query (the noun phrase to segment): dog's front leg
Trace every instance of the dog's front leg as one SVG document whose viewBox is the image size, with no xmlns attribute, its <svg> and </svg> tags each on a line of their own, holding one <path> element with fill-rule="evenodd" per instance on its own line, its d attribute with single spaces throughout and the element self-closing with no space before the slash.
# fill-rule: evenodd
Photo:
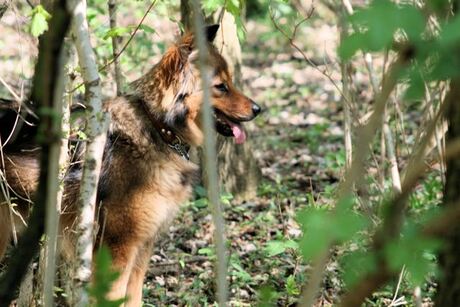
<svg viewBox="0 0 460 307">
<path fill-rule="evenodd" d="M 154 240 L 148 240 L 139 250 L 133 267 L 131 273 L 127 287 L 127 294 L 129 298 L 128 303 L 124 306 L 129 307 L 137 307 L 142 306 L 142 302 L 143 284 L 146 272 L 148 268 L 149 262 L 150 257 L 152 253 L 153 244 Z"/>
</svg>

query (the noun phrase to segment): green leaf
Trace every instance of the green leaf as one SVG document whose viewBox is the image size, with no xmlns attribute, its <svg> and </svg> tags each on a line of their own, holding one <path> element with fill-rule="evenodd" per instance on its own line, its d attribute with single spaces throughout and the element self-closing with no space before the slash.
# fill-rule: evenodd
<svg viewBox="0 0 460 307">
<path fill-rule="evenodd" d="M 141 24 L 141 26 L 139 28 L 145 32 L 145 33 L 152 34 L 156 33 L 156 30 L 149 26 L 145 24 Z"/>
<path fill-rule="evenodd" d="M 280 241 L 269 241 L 266 246 L 265 249 L 265 251 L 269 257 L 275 256 L 285 252 L 286 248 L 286 244 L 284 242 Z"/>
<path fill-rule="evenodd" d="M 241 279 L 241 280 L 245 282 L 249 282 L 252 281 L 252 276 L 241 267 L 240 264 L 233 262 L 232 261 L 231 266 L 237 271 L 232 271 L 232 275 L 237 277 Z"/>
<path fill-rule="evenodd" d="M 127 33 L 130 33 L 131 27 L 115 27 L 110 29 L 104 34 L 103 39 L 106 40 L 109 38 L 116 37 L 120 37 Z"/>
<path fill-rule="evenodd" d="M 285 285 L 287 293 L 290 295 L 299 295 L 300 293 L 300 288 L 297 284 L 294 275 L 290 275 L 287 279 L 286 281 L 286 285 Z"/>
<path fill-rule="evenodd" d="M 385 248 L 385 256 L 391 270 L 395 272 L 399 272 L 404 265 L 409 273 L 409 281 L 416 285 L 421 284 L 427 274 L 434 271 L 434 263 L 431 255 L 435 253 L 442 245 L 439 240 L 423 237 L 416 230 L 415 225 L 411 224 L 405 226 L 401 239 L 390 242 Z"/>
<path fill-rule="evenodd" d="M 266 286 L 262 286 L 258 292 L 258 296 L 259 300 L 257 306 L 260 307 L 267 307 L 276 306 L 276 303 L 279 296 L 280 296 L 278 292 L 271 286 L 265 285 Z"/>
<path fill-rule="evenodd" d="M 418 100 L 424 97 L 425 93 L 425 81 L 424 81 L 419 69 L 415 68 L 409 72 L 409 86 L 406 91 L 404 97 L 405 100 Z"/>
<path fill-rule="evenodd" d="M 423 14 L 416 7 L 409 5 L 398 5 L 391 1 L 387 0 L 375 0 L 369 7 L 359 10 L 349 18 L 351 24 L 355 32 L 343 40 L 337 51 L 343 60 L 348 60 L 359 50 L 366 52 L 380 51 L 391 46 L 395 34 L 398 29 L 403 31 L 411 41 L 415 42 L 420 40 L 425 28 L 425 20 Z"/>
<path fill-rule="evenodd" d="M 240 16 L 240 11 L 241 13 L 239 0 L 227 0 L 225 9 L 230 13 L 236 18 Z"/>
<path fill-rule="evenodd" d="M 359 33 L 354 33 L 349 36 L 345 39 L 343 40 L 338 49 L 338 53 L 342 60 L 347 61 L 359 50 L 365 46 L 366 38 L 366 36 L 362 33 L 357 32 Z"/>
<path fill-rule="evenodd" d="M 30 28 L 30 33 L 35 37 L 37 37 L 44 33 L 48 28 L 48 22 L 47 22 L 51 17 L 51 15 L 44 9 L 42 5 L 37 5 L 33 10 L 31 14 L 32 18 Z"/>
<path fill-rule="evenodd" d="M 368 251 L 359 250 L 348 254 L 342 258 L 343 274 L 343 279 L 345 283 L 346 287 L 350 288 L 357 282 L 361 280 L 363 276 L 369 273 L 376 271 L 377 265 L 376 259 L 374 254 Z"/>
<path fill-rule="evenodd" d="M 193 202 L 194 207 L 199 208 L 206 208 L 208 205 L 208 200 L 205 198 L 201 198 L 196 200 Z"/>
<path fill-rule="evenodd" d="M 198 254 L 209 256 L 213 256 L 214 254 L 214 249 L 210 248 L 202 248 L 198 250 Z"/>
<path fill-rule="evenodd" d="M 112 261 L 110 253 L 108 247 L 103 246 L 97 251 L 95 259 L 95 263 L 94 282 L 89 290 L 89 294 L 95 301 L 95 306 L 100 307 L 117 307 L 122 305 L 126 300 L 126 298 L 123 298 L 115 300 L 108 300 L 106 297 L 110 290 L 112 286 L 113 282 L 115 282 L 120 275 L 118 272 L 112 270 Z"/>
<path fill-rule="evenodd" d="M 335 212 L 328 212 L 323 209 L 309 208 L 299 213 L 297 218 L 302 227 L 303 234 L 299 242 L 299 247 L 306 261 L 310 261 L 314 259 L 320 254 L 324 252 L 332 243 L 340 244 L 350 240 L 359 232 L 364 230 L 369 225 L 369 221 L 358 213 L 353 211 L 353 207 L 356 202 L 354 197 L 345 197 L 337 204 Z"/>
<path fill-rule="evenodd" d="M 441 31 L 439 35 L 439 39 L 438 39 L 440 47 L 447 48 L 459 44 L 460 40 L 460 16 L 456 16 L 451 22 L 449 22 L 443 26 Z"/>
<path fill-rule="evenodd" d="M 299 246 L 305 260 L 308 261 L 312 260 L 327 249 L 333 240 L 334 236 L 330 228 L 335 226 L 331 222 L 330 214 L 323 210 L 309 208 L 303 211 L 298 214 L 298 221 L 302 226 L 303 234 L 299 242 Z"/>
<path fill-rule="evenodd" d="M 223 7 L 225 3 L 225 0 L 207 0 L 202 2 L 202 7 L 206 15 L 209 15 L 213 13 L 219 8 Z"/>
</svg>

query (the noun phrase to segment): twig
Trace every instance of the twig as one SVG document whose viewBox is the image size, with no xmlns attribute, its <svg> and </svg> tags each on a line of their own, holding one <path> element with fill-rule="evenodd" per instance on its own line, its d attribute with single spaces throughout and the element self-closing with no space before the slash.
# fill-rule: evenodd
<svg viewBox="0 0 460 307">
<path fill-rule="evenodd" d="M 391 301 L 390 306 L 399 306 L 401 303 L 401 298 L 404 300 L 404 296 L 399 299 L 398 296 L 399 289 L 405 273 L 405 266 L 403 266 L 399 275 L 398 281 L 395 292 Z"/>
<path fill-rule="evenodd" d="M 352 126 L 351 105 L 352 101 L 351 96 L 349 71 L 351 71 L 351 63 L 346 63 L 342 60 L 340 63 L 340 66 L 342 78 L 343 105 L 344 111 L 344 142 L 345 146 L 346 168 L 348 170 L 351 166 L 353 157 L 352 152 L 353 152 L 352 143 Z M 340 40 L 342 41 L 346 36 L 348 31 L 348 27 L 346 22 L 343 16 L 341 16 L 340 21 L 341 24 L 340 29 Z"/>
<path fill-rule="evenodd" d="M 289 36 L 279 25 L 275 20 L 275 16 L 272 10 L 271 6 L 269 6 L 270 18 L 272 22 L 275 27 L 289 42 L 292 47 L 297 50 L 308 63 L 315 69 L 328 79 L 333 85 L 344 99 L 346 98 L 342 91 L 330 74 L 328 74 L 324 71 L 319 68 L 302 50 L 295 42 L 295 35 L 300 25 L 308 20 L 312 15 L 314 11 L 314 6 L 312 6 L 310 11 L 304 19 L 303 19 L 294 26 L 293 35 Z"/>
</svg>

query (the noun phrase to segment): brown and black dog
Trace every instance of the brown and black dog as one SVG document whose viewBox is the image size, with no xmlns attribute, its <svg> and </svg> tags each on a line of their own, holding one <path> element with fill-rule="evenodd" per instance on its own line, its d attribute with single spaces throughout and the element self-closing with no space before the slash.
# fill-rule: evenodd
<svg viewBox="0 0 460 307">
<path fill-rule="evenodd" d="M 108 295 L 112 299 L 128 296 L 127 306 L 141 306 L 143 281 L 156 235 L 176 214 L 180 206 L 191 196 L 193 180 L 197 176 L 198 166 L 188 160 L 188 150 L 190 146 L 200 146 L 204 140 L 200 122 L 200 111 L 202 104 L 201 80 L 197 64 L 197 55 L 193 35 L 187 33 L 173 46 L 168 49 L 159 63 L 139 79 L 132 83 L 132 92 L 127 95 L 108 100 L 104 105 L 111 118 L 98 189 L 98 203 L 101 207 L 99 221 L 102 226 L 97 239 L 110 248 L 113 259 L 113 267 L 122 273 Z M 239 123 L 252 120 L 260 111 L 260 107 L 234 87 L 226 62 L 212 43 L 218 30 L 218 25 L 206 27 L 210 62 L 213 73 L 211 93 L 217 132 L 225 136 L 234 136 L 236 143 L 245 142 L 246 134 Z M 16 145 L 11 151 L 4 147 L 5 163 L 3 171 L 11 194 L 18 206 L 16 210 L 24 216 L 28 215 L 29 199 L 33 199 L 38 179 L 38 155 L 36 151 L 25 151 Z M 70 168 L 66 178 L 63 209 L 61 216 L 62 249 L 65 254 L 72 255 L 75 239 L 72 235 L 77 211 L 76 207 L 82 167 L 75 166 Z M 13 224 L 21 221 L 11 213 L 0 194 L 0 258 L 11 238 Z"/>
</svg>

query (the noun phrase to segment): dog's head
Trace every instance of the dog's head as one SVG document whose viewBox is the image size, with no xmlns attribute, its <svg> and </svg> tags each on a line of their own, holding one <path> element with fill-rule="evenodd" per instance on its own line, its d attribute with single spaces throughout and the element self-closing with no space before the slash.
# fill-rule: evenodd
<svg viewBox="0 0 460 307">
<path fill-rule="evenodd" d="M 184 34 L 177 44 L 168 49 L 157 67 L 157 79 L 162 80 L 162 87 L 166 91 L 161 100 L 161 107 L 165 112 L 165 122 L 185 141 L 192 145 L 197 146 L 201 145 L 203 141 L 203 135 L 200 115 L 202 104 L 203 93 L 199 67 L 198 52 L 192 34 Z M 206 34 L 208 45 L 208 65 L 212 74 L 211 85 L 211 102 L 214 112 L 217 132 L 225 136 L 235 138 L 236 143 L 243 143 L 247 137 L 240 122 L 249 121 L 256 117 L 260 111 L 260 107 L 253 101 L 242 93 L 234 86 L 227 63 L 212 43 L 220 26 L 214 25 L 206 28 Z"/>
</svg>

